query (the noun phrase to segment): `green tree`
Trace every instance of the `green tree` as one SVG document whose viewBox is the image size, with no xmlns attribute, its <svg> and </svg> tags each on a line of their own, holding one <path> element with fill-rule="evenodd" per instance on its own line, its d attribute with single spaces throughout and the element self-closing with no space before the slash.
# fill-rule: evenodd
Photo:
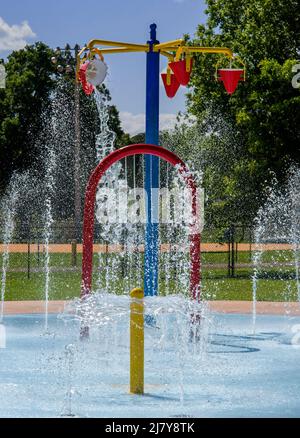
<svg viewBox="0 0 300 438">
<path fill-rule="evenodd" d="M 202 183 L 205 190 L 205 216 L 206 226 L 213 226 L 221 228 L 227 227 L 230 223 L 249 224 L 251 213 L 251 203 L 257 189 L 254 175 L 251 175 L 248 162 L 242 147 L 240 136 L 232 127 L 230 119 L 223 116 L 219 113 L 208 110 L 205 119 L 195 124 L 183 122 L 177 125 L 173 131 L 161 133 L 161 141 L 164 146 L 173 150 L 193 169 L 202 174 Z"/>
<path fill-rule="evenodd" d="M 5 65 L 7 74 L 6 83 L 6 88 L 1 90 L 0 99 L 1 116 L 0 121 L 0 159 L 1 163 L 0 176 L 1 189 L 6 184 L 11 174 L 15 170 L 23 170 L 29 166 L 36 152 L 34 149 L 34 139 L 41 128 L 42 123 L 41 116 L 42 111 L 47 105 L 51 92 L 54 87 L 54 81 L 51 74 L 52 69 L 51 62 L 52 50 L 42 43 L 37 43 L 33 46 L 27 46 L 26 49 L 13 52 L 9 57 Z"/>
<path fill-rule="evenodd" d="M 0 191 L 3 191 L 13 171 L 22 171 L 32 166 L 41 152 L 41 136 L 47 124 L 47 113 L 50 109 L 51 101 L 54 97 L 54 92 L 58 89 L 69 99 L 71 111 L 70 116 L 74 119 L 74 70 L 70 69 L 69 74 L 60 74 L 51 59 L 56 53 L 44 43 L 39 42 L 34 45 L 30 45 L 21 50 L 15 51 L 9 56 L 5 66 L 7 74 L 6 89 L 0 89 Z M 89 163 L 90 168 L 95 165 L 95 137 L 99 130 L 98 116 L 93 99 L 88 97 L 81 90 L 80 95 L 80 106 L 82 148 L 83 159 Z M 110 128 L 116 133 L 118 146 L 122 144 L 123 132 L 117 108 L 113 105 L 109 105 L 110 117 Z M 66 51 L 62 51 L 58 58 L 58 64 L 75 66 L 75 58 L 67 46 Z M 100 90 L 110 101 L 110 94 L 106 86 L 102 86 Z M 74 142 L 74 135 L 70 134 L 70 139 Z"/>
<path fill-rule="evenodd" d="M 206 120 L 209 114 L 222 114 L 233 128 L 239 139 L 239 159 L 231 165 L 227 172 L 221 172 L 220 177 L 221 198 L 225 207 L 221 212 L 232 211 L 234 220 L 234 209 L 228 206 L 239 207 L 247 200 L 248 208 L 241 210 L 245 213 L 244 221 L 252 219 L 258 207 L 263 201 L 263 188 L 270 178 L 275 174 L 280 181 L 284 180 L 290 162 L 300 162 L 300 90 L 292 87 L 292 66 L 296 63 L 300 48 L 299 0 L 219 0 L 207 0 L 207 24 L 198 26 L 196 37 L 188 44 L 210 46 L 228 46 L 247 63 L 247 81 L 239 85 L 237 91 L 230 97 L 219 82 L 213 81 L 217 62 L 221 59 L 216 55 L 197 55 L 188 100 L 189 112 L 197 117 L 200 123 Z M 221 60 L 221 66 L 228 67 L 228 62 L 225 58 Z M 215 143 L 211 141 L 209 148 L 216 148 Z"/>
</svg>

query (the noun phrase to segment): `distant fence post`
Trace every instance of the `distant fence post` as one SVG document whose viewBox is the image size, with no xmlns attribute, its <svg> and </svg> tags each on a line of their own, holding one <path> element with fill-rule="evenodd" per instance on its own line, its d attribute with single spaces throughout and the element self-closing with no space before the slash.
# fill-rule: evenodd
<svg viewBox="0 0 300 438">
<path fill-rule="evenodd" d="M 233 224 L 231 227 L 231 263 L 231 277 L 234 278 L 235 276 L 235 227 Z"/>
<path fill-rule="evenodd" d="M 252 261 L 252 240 L 253 242 L 252 228 L 250 228 L 250 240 L 249 238 L 250 242 L 249 253 L 249 259 L 251 263 Z"/>
<path fill-rule="evenodd" d="M 228 272 L 227 276 L 230 277 L 231 275 L 231 232 L 230 228 L 226 230 L 225 235 L 226 240 L 227 238 L 228 248 L 227 254 L 228 256 Z"/>
<path fill-rule="evenodd" d="M 28 222 L 28 235 L 27 242 L 28 240 L 27 255 L 27 278 L 30 279 L 30 274 L 31 266 L 30 261 L 31 251 L 30 246 L 31 236 L 30 229 L 30 225 Z"/>
<path fill-rule="evenodd" d="M 38 239 L 37 246 L 37 259 L 38 267 L 40 267 L 40 243 Z"/>
<path fill-rule="evenodd" d="M 235 226 L 231 225 L 229 229 L 228 229 L 226 233 L 228 244 L 228 277 L 233 278 L 235 277 Z"/>
<path fill-rule="evenodd" d="M 76 267 L 77 265 L 77 240 L 73 240 L 71 246 L 72 244 L 72 267 Z"/>
</svg>

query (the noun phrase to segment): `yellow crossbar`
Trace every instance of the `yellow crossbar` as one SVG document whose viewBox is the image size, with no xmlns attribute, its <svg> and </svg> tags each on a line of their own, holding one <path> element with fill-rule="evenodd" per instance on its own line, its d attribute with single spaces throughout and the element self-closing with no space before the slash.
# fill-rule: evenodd
<svg viewBox="0 0 300 438">
<path fill-rule="evenodd" d="M 155 51 L 157 51 L 163 49 L 169 50 L 169 47 L 174 47 L 178 48 L 180 46 L 184 43 L 184 40 L 182 39 L 176 39 L 178 40 L 169 41 L 164 43 L 160 43 L 155 45 Z"/>
<path fill-rule="evenodd" d="M 103 55 L 108 54 L 124 53 L 139 52 L 147 52 L 149 51 L 149 47 L 147 45 L 147 48 L 141 48 L 123 47 L 109 48 L 99 49 L 100 51 Z"/>
<path fill-rule="evenodd" d="M 229 56 L 227 57 L 233 58 L 233 53 L 231 49 L 224 47 L 209 47 L 191 46 L 185 46 L 187 47 L 183 47 L 183 52 L 188 53 L 203 53 L 222 54 Z"/>
<path fill-rule="evenodd" d="M 92 55 L 97 49 L 101 55 L 122 53 L 141 52 L 149 52 L 150 48 L 149 44 L 134 44 L 130 43 L 106 40 L 94 39 L 89 42 L 87 46 L 82 49 L 78 55 L 77 60 L 77 75 L 78 77 L 79 65 Z M 194 53 L 199 53 L 222 54 L 227 56 L 232 60 L 234 57 L 232 50 L 226 47 L 213 47 L 191 46 L 184 46 L 184 39 L 179 39 L 177 40 L 169 41 L 164 43 L 160 43 L 153 46 L 153 51 L 158 52 L 169 59 L 169 61 L 179 60 L 182 55 L 189 56 Z M 84 55 L 82 59 L 82 55 Z"/>
<path fill-rule="evenodd" d="M 102 46 L 117 47 L 121 47 L 133 49 L 141 49 L 147 51 L 149 47 L 147 44 L 136 44 L 121 42 L 114 41 L 102 40 L 95 39 L 90 41 L 87 45 L 88 49 L 92 49 L 96 46 Z"/>
</svg>

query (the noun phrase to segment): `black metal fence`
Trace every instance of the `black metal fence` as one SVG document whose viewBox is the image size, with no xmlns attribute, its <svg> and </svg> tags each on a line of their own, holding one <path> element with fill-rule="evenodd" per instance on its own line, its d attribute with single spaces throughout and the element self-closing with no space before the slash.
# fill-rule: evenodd
<svg viewBox="0 0 300 438">
<path fill-rule="evenodd" d="M 227 269 L 227 273 L 228 277 L 235 277 L 238 269 L 239 255 L 246 249 L 241 250 L 241 244 L 245 243 L 248 244 L 248 260 L 251 264 L 251 258 L 253 239 L 253 231 L 251 227 L 238 225 L 234 225 L 221 227 L 205 227 L 202 234 L 203 254 L 208 253 L 220 254 L 216 264 L 220 268 Z M 27 270 L 29 278 L 32 268 L 42 268 L 45 251 L 45 227 L 40 224 L 17 221 L 10 243 L 17 245 L 22 245 L 22 249 L 19 247 L 14 247 L 13 252 L 22 251 L 22 262 L 19 263 Z M 49 244 L 64 245 L 68 245 L 66 252 L 70 254 L 70 267 L 80 267 L 80 257 L 78 253 L 78 245 L 82 244 L 82 223 L 79 229 L 72 224 L 68 223 L 55 223 L 51 226 L 50 239 Z M 95 233 L 94 242 L 104 246 L 104 251 L 109 252 L 109 247 L 110 243 L 102 238 L 103 225 L 95 224 Z M 176 228 L 172 235 L 172 241 L 167 241 L 170 237 L 165 228 L 161 225 L 161 239 L 163 243 L 176 245 L 176 237 L 177 233 Z M 122 247 L 126 246 L 127 237 L 125 226 L 118 244 Z M 0 235 L 3 243 L 4 230 L 5 225 L 0 223 Z M 143 246 L 143 238 L 136 243 L 141 249 Z M 142 224 L 137 234 L 143 236 Z M 210 265 L 214 265 L 214 260 L 210 260 Z M 2 254 L 5 248 L 2 245 Z M 213 244 L 210 248 L 207 244 Z M 143 248 L 139 251 L 143 252 Z"/>
</svg>

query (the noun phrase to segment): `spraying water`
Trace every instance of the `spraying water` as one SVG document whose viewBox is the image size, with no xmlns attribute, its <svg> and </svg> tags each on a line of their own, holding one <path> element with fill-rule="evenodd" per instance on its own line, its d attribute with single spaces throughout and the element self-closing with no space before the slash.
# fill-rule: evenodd
<svg viewBox="0 0 300 438">
<path fill-rule="evenodd" d="M 270 262 L 272 267 L 278 267 L 277 279 L 281 281 L 284 291 L 283 296 L 284 300 L 289 301 L 296 291 L 296 298 L 300 303 L 299 266 L 299 248 L 300 234 L 299 211 L 300 172 L 297 167 L 292 166 L 289 172 L 288 180 L 286 185 L 280 187 L 274 177 L 271 187 L 267 189 L 268 199 L 266 203 L 259 211 L 256 218 L 254 234 L 256 248 L 253 255 L 253 259 L 254 271 L 252 279 L 253 303 L 253 324 L 255 327 L 256 315 L 256 304 L 259 281 L 262 275 L 270 279 L 273 272 L 268 270 Z M 270 256 L 267 250 L 263 250 L 263 245 L 276 243 L 279 244 L 286 244 L 290 250 L 273 250 Z M 269 262 L 262 265 L 265 260 Z"/>
<path fill-rule="evenodd" d="M 292 236 L 292 241 L 294 257 L 295 270 L 297 289 L 297 294 L 299 304 L 300 302 L 300 282 L 299 278 L 300 272 L 300 169 L 293 167 L 290 172 L 290 177 L 288 183 L 288 191 L 292 206 L 291 214 L 292 226 L 291 230 Z"/>
<path fill-rule="evenodd" d="M 51 273 L 51 258 L 50 245 L 54 235 L 54 228 L 56 221 L 74 213 L 72 202 L 74 195 L 71 190 L 74 186 L 74 173 L 72 163 L 74 159 L 74 139 L 69 134 L 74 129 L 74 103 L 70 98 L 66 92 L 64 83 L 60 83 L 53 96 L 50 107 L 44 117 L 45 125 L 39 142 L 43 151 L 42 159 L 43 159 L 42 165 L 44 169 L 43 207 L 43 215 L 42 219 L 43 223 L 44 259 L 44 291 L 45 313 L 45 333 L 48 329 L 48 308 L 51 297 L 52 278 Z M 80 178 L 80 173 L 77 172 L 75 177 Z"/>
<path fill-rule="evenodd" d="M 45 215 L 44 236 L 45 258 L 44 266 L 45 270 L 45 283 L 44 290 L 45 298 L 44 296 L 45 308 L 45 332 L 49 331 L 48 330 L 48 308 L 49 300 L 50 278 L 50 256 L 49 247 L 52 231 L 53 218 L 52 209 L 52 197 L 54 194 L 55 187 L 54 178 L 54 172 L 56 165 L 56 156 L 54 151 L 50 149 L 49 151 L 48 162 L 46 177 L 46 194 L 47 192 L 45 203 Z"/>
<path fill-rule="evenodd" d="M 73 383 L 74 375 L 73 377 L 74 369 L 74 356 L 76 351 L 76 347 L 72 344 L 70 344 L 65 347 L 65 363 L 67 370 L 67 381 L 66 383 L 67 387 L 65 395 L 65 404 L 63 410 L 63 412 L 61 416 L 67 418 L 71 418 L 75 417 L 73 410 L 73 397 L 75 393 L 75 390 L 73 386 L 74 382 Z"/>
<path fill-rule="evenodd" d="M 130 291 L 130 280 L 132 267 L 134 264 L 135 250 L 140 242 L 138 229 L 127 222 L 126 211 L 127 206 L 128 174 L 128 164 L 126 160 L 123 167 L 120 161 L 107 171 L 99 187 L 96 197 L 96 217 L 101 227 L 101 239 L 105 244 L 105 257 L 102 256 L 102 250 L 99 254 L 99 272 L 105 272 L 104 278 L 98 276 L 98 290 L 102 287 L 114 293 L 119 293 L 124 286 L 127 293 Z M 96 143 L 97 161 L 99 162 L 114 150 L 115 146 L 116 134 L 109 128 L 109 108 L 105 96 L 95 89 L 94 96 L 98 112 L 100 127 L 100 132 L 96 139 Z M 124 280 L 120 283 L 120 276 L 121 272 Z M 109 195 L 113 192 L 114 196 Z"/>
<path fill-rule="evenodd" d="M 254 234 L 255 250 L 253 253 L 252 258 L 253 265 L 252 288 L 252 321 L 253 333 L 255 333 L 256 321 L 257 294 L 258 283 L 259 275 L 259 267 L 262 255 L 262 251 L 259 247 L 259 243 L 261 239 L 262 230 L 262 226 L 256 226 Z"/>
<path fill-rule="evenodd" d="M 9 245 L 12 240 L 15 224 L 14 220 L 16 211 L 16 204 L 18 197 L 18 190 L 17 192 L 14 182 L 10 192 L 2 202 L 2 206 L 4 223 L 4 228 L 3 239 L 4 249 L 2 257 L 2 265 L 1 288 L 1 297 L 0 320 L 1 324 L 3 320 L 4 310 L 4 306 L 6 287 L 7 272 L 9 265 Z"/>
<path fill-rule="evenodd" d="M 45 274 L 44 287 L 45 319 L 45 331 L 47 334 L 48 328 L 48 308 L 50 296 L 51 284 L 51 271 L 50 267 L 51 263 L 50 244 L 53 233 L 54 213 L 54 209 L 57 198 L 60 198 L 61 194 L 59 189 L 60 185 L 58 182 L 63 172 L 67 173 L 67 168 L 63 166 L 63 156 L 67 154 L 70 147 L 67 132 L 68 131 L 72 112 L 70 107 L 70 103 L 68 99 L 60 88 L 58 88 L 51 104 L 50 117 L 47 121 L 45 129 L 46 135 L 44 164 L 45 170 L 45 183 L 44 220 L 44 228 L 43 235 L 45 256 L 44 261 L 44 270 Z"/>
<path fill-rule="evenodd" d="M 25 172 L 22 174 L 14 174 L 8 186 L 6 194 L 2 199 L 1 206 L 2 217 L 4 224 L 4 228 L 3 239 L 4 249 L 2 257 L 1 291 L 0 323 L 3 321 L 5 296 L 6 289 L 7 273 L 9 266 L 10 257 L 9 246 L 12 241 L 16 223 L 15 222 L 16 217 L 19 205 L 25 194 L 27 194 L 29 174 Z"/>
</svg>

